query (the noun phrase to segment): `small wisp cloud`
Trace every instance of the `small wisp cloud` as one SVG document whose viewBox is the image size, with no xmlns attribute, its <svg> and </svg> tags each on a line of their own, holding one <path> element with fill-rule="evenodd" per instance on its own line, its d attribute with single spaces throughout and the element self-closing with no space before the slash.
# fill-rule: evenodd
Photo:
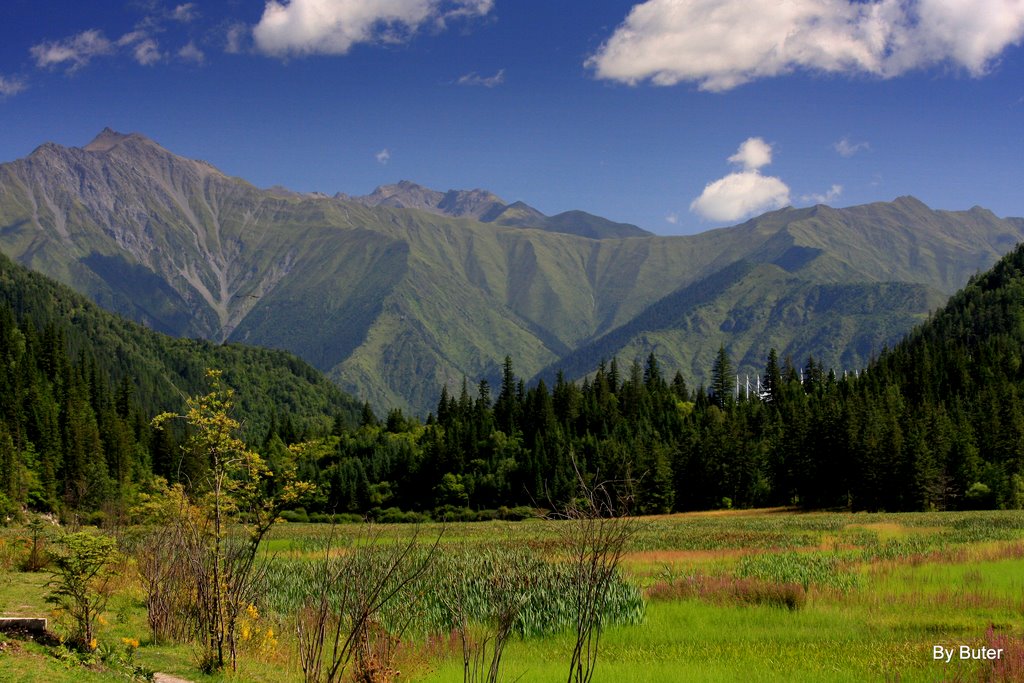
<svg viewBox="0 0 1024 683">
<path fill-rule="evenodd" d="M 493 88 L 505 82 L 505 69 L 501 69 L 491 76 L 481 76 L 475 72 L 471 72 L 460 77 L 457 81 L 457 85 L 470 86 L 479 86 L 489 88 Z"/>
<path fill-rule="evenodd" d="M 801 201 L 816 204 L 829 204 L 833 202 L 841 196 L 843 189 L 842 185 L 838 184 L 834 184 L 824 193 L 814 193 L 801 196 Z"/>
<path fill-rule="evenodd" d="M 205 63 L 205 54 L 192 39 L 176 50 L 163 50 L 156 37 L 162 35 L 166 38 L 167 24 L 173 22 L 182 25 L 190 24 L 200 17 L 194 2 L 177 4 L 173 9 L 149 14 L 136 23 L 134 28 L 115 39 L 108 38 L 102 30 L 93 28 L 62 39 L 39 42 L 30 48 L 30 54 L 37 67 L 43 69 L 62 69 L 70 75 L 87 66 L 95 59 L 102 57 L 128 56 L 141 66 L 150 66 L 175 59 L 196 65 Z"/>
<path fill-rule="evenodd" d="M 68 38 L 61 40 L 44 42 L 31 47 L 30 53 L 38 67 L 43 68 L 64 67 L 70 73 L 85 67 L 95 57 L 112 54 L 116 47 L 104 35 L 100 30 L 90 29 Z"/>
<path fill-rule="evenodd" d="M 857 142 L 851 141 L 849 137 L 843 137 L 832 146 L 838 154 L 845 158 L 849 158 L 859 153 L 870 149 L 870 145 L 866 142 Z"/>
<path fill-rule="evenodd" d="M 19 93 L 26 89 L 26 84 L 24 80 L 15 77 L 11 77 L 0 75 L 0 98 L 11 96 Z"/>
<path fill-rule="evenodd" d="M 177 52 L 178 56 L 182 61 L 200 65 L 205 62 L 205 54 L 194 42 L 190 41 Z"/>
<path fill-rule="evenodd" d="M 728 158 L 729 162 L 740 166 L 741 170 L 730 174 L 707 185 L 701 195 L 690 204 L 690 210 L 705 219 L 718 222 L 735 221 L 759 213 L 784 207 L 790 203 L 790 188 L 778 177 L 762 175 L 760 169 L 770 164 L 772 159 L 772 146 L 759 137 L 751 137 L 742 143 L 736 153 Z"/>
</svg>

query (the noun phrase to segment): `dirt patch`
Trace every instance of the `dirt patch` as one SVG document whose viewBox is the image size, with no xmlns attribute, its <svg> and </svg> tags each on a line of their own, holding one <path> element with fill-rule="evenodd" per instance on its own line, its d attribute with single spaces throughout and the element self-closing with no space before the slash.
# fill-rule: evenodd
<svg viewBox="0 0 1024 683">
<path fill-rule="evenodd" d="M 194 683 L 191 681 L 168 674 L 157 672 L 154 676 L 154 683 Z"/>
</svg>

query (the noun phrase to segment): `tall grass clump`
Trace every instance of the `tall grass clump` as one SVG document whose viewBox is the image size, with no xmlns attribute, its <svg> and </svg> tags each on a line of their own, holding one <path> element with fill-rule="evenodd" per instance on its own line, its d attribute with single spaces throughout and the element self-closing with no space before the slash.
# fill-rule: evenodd
<svg viewBox="0 0 1024 683">
<path fill-rule="evenodd" d="M 447 633 L 456 628 L 457 622 L 451 606 L 459 601 L 469 621 L 478 624 L 488 624 L 507 592 L 514 592 L 520 605 L 513 626 L 513 633 L 524 638 L 540 637 L 566 631 L 576 623 L 569 594 L 575 577 L 566 563 L 548 561 L 529 548 L 500 543 L 490 545 L 449 543 L 406 588 L 407 597 L 390 601 L 381 611 L 379 617 L 386 624 L 397 626 L 408 619 L 408 608 L 416 611 L 413 623 L 425 634 Z M 319 589 L 310 560 L 279 558 L 267 568 L 263 601 L 266 607 L 279 614 L 291 614 L 298 610 L 307 596 Z M 645 608 L 642 592 L 617 572 L 608 591 L 604 614 L 608 624 L 636 624 L 643 620 Z M 328 594 L 341 593 L 343 586 L 338 585 L 328 588 Z M 414 550 L 418 558 L 429 551 L 424 547 Z M 413 606 L 412 595 L 417 598 Z"/>
<path fill-rule="evenodd" d="M 848 569 L 840 558 L 833 554 L 803 554 L 787 552 L 750 555 L 743 557 L 738 563 L 734 573 L 737 578 L 754 578 L 777 584 L 797 584 L 807 591 L 812 586 L 844 592 L 859 587 L 859 576 Z"/>
</svg>

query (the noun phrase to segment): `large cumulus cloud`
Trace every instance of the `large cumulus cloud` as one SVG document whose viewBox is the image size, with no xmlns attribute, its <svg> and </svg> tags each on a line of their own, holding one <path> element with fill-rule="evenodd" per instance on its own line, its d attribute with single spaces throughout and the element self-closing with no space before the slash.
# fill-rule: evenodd
<svg viewBox="0 0 1024 683">
<path fill-rule="evenodd" d="M 707 91 L 724 91 L 756 79 L 786 74 L 801 69 L 842 74 L 867 74 L 888 78 L 931 65 L 953 64 L 978 77 L 986 72 L 1009 45 L 1019 44 L 1024 36 L 1024 0 L 870 0 L 862 3 L 845 0 L 649 0 L 633 7 L 622 24 L 587 62 L 599 77 L 633 84 L 646 80 L 662 86 L 691 81 Z"/>
</svg>

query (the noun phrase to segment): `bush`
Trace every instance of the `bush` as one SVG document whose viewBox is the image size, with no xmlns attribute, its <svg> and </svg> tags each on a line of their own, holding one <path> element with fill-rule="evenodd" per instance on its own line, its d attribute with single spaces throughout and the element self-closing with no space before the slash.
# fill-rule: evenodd
<svg viewBox="0 0 1024 683">
<path fill-rule="evenodd" d="M 503 507 L 498 508 L 498 518 L 507 521 L 521 521 L 526 519 L 537 518 L 541 516 L 536 509 L 528 506 L 518 506 L 511 508 Z"/>
<path fill-rule="evenodd" d="M 287 522 L 294 523 L 308 523 L 310 520 L 306 512 L 303 508 L 298 508 L 294 510 L 288 510 L 280 512 L 280 517 Z"/>
<path fill-rule="evenodd" d="M 452 505 L 444 505 L 435 509 L 433 514 L 434 518 L 440 521 L 456 522 L 477 521 L 477 513 L 468 507 L 459 507 Z"/>
<path fill-rule="evenodd" d="M 390 507 L 382 510 L 378 508 L 371 510 L 368 516 L 374 521 L 384 523 L 421 523 L 430 521 L 430 516 L 422 513 L 411 511 L 405 512 L 396 507 Z"/>
<path fill-rule="evenodd" d="M 108 536 L 79 532 L 64 536 L 51 553 L 54 590 L 45 599 L 60 608 L 71 623 L 70 643 L 83 650 L 96 650 L 95 624 L 110 595 L 109 584 L 114 575 L 113 566 L 117 558 L 116 542 Z"/>
<path fill-rule="evenodd" d="M 6 525 L 13 522 L 17 522 L 20 517 L 20 508 L 4 494 L 0 492 L 0 525 Z"/>
</svg>

